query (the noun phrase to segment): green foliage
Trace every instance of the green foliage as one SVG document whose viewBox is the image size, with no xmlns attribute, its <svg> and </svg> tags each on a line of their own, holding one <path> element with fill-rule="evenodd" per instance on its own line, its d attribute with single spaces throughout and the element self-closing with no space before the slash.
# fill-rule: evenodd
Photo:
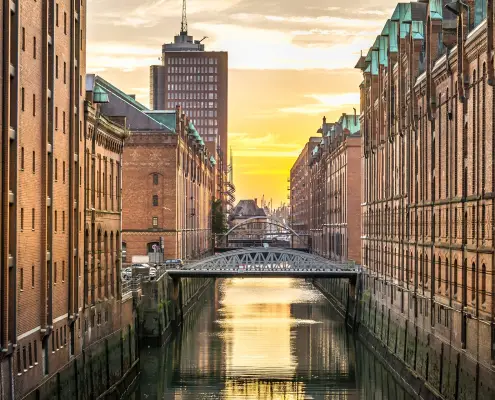
<svg viewBox="0 0 495 400">
<path fill-rule="evenodd" d="M 212 232 L 215 234 L 222 234 L 228 231 L 228 227 L 225 214 L 223 208 L 221 200 L 212 199 Z"/>
</svg>

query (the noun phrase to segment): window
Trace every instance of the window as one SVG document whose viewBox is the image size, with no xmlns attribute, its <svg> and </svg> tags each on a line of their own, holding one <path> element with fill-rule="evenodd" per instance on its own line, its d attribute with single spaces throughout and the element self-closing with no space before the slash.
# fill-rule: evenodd
<svg viewBox="0 0 495 400">
<path fill-rule="evenodd" d="M 55 159 L 55 170 L 54 175 L 55 173 L 54 178 L 56 182 L 58 179 L 58 161 L 59 160 Z"/>
<path fill-rule="evenodd" d="M 20 271 L 20 277 L 19 281 L 20 289 L 22 292 L 24 289 L 24 279 L 23 268 L 21 268 Z"/>
<path fill-rule="evenodd" d="M 66 62 L 64 62 L 63 69 L 63 79 L 65 85 L 66 83 L 66 73 L 67 67 Z"/>
<path fill-rule="evenodd" d="M 23 230 L 24 220 L 24 212 L 23 208 L 21 208 L 20 213 L 20 225 L 21 231 Z"/>
<path fill-rule="evenodd" d="M 33 151 L 32 158 L 32 171 L 34 175 L 36 169 L 35 166 L 35 151 Z"/>
<path fill-rule="evenodd" d="M 23 172 L 24 168 L 24 147 L 21 147 L 21 157 L 20 155 L 21 161 L 20 159 L 21 168 L 20 168 Z"/>
<path fill-rule="evenodd" d="M 65 174 L 66 176 L 65 171 L 65 161 L 63 161 L 62 167 L 63 179 L 63 183 L 65 183 Z"/>
<path fill-rule="evenodd" d="M 25 29 L 26 28 L 22 27 L 22 50 L 25 51 Z"/>
<path fill-rule="evenodd" d="M 485 304 L 486 300 L 486 268 L 485 264 L 482 265 L 481 276 L 481 303 L 484 304 Z"/>
<path fill-rule="evenodd" d="M 159 179 L 158 174 L 154 173 L 156 174 L 153 174 L 153 183 L 154 185 L 158 185 Z"/>
<path fill-rule="evenodd" d="M 36 229 L 35 228 L 35 208 L 32 208 L 32 230 Z"/>
<path fill-rule="evenodd" d="M 57 211 L 55 211 L 54 214 L 54 230 L 56 233 L 57 229 Z"/>
<path fill-rule="evenodd" d="M 62 231 L 65 232 L 65 211 L 62 211 Z"/>
<path fill-rule="evenodd" d="M 66 131 L 66 115 L 64 110 L 62 113 L 62 121 L 63 127 L 62 125 L 62 130 L 65 135 Z"/>
<path fill-rule="evenodd" d="M 55 107 L 55 130 L 58 130 L 58 107 Z"/>
<path fill-rule="evenodd" d="M 37 345 L 37 342 L 38 341 L 34 340 L 34 360 L 35 366 L 38 362 Z"/>
<path fill-rule="evenodd" d="M 21 89 L 21 110 L 24 111 L 25 107 L 25 90 L 23 86 Z"/>
<path fill-rule="evenodd" d="M 58 79 L 59 73 L 59 61 L 58 63 L 59 59 L 57 54 L 56 56 L 55 69 L 55 78 Z"/>
<path fill-rule="evenodd" d="M 65 261 L 62 261 L 62 282 L 65 282 Z"/>
<path fill-rule="evenodd" d="M 153 217 L 152 220 L 153 227 L 157 227 L 158 225 L 158 219 L 157 217 Z"/>
<path fill-rule="evenodd" d="M 68 13 L 64 12 L 64 33 L 66 36 L 67 32 L 67 14 Z"/>
<path fill-rule="evenodd" d="M 33 94 L 33 116 L 36 116 L 36 96 L 37 95 Z"/>
<path fill-rule="evenodd" d="M 152 202 L 153 206 L 158 206 L 158 195 L 153 195 Z"/>
<path fill-rule="evenodd" d="M 27 347 L 23 346 L 23 359 L 24 371 L 27 371 L 27 355 L 26 348 Z"/>
<path fill-rule="evenodd" d="M 33 40 L 33 57 L 35 60 L 37 55 L 36 42 L 36 38 L 34 35 Z"/>
<path fill-rule="evenodd" d="M 458 269 L 458 264 L 457 260 L 454 261 L 453 276 L 453 291 L 454 297 L 457 297 L 457 290 L 458 276 L 458 272 L 457 267 Z"/>
<path fill-rule="evenodd" d="M 35 269 L 34 265 L 32 265 L 31 272 L 32 272 L 31 277 L 31 285 L 33 289 L 35 285 Z"/>
<path fill-rule="evenodd" d="M 56 283 L 57 283 L 57 262 L 54 263 L 53 272 L 53 282 Z"/>
<path fill-rule="evenodd" d="M 474 302 L 476 298 L 476 267 L 475 263 L 472 263 L 471 272 L 471 301 Z"/>
</svg>

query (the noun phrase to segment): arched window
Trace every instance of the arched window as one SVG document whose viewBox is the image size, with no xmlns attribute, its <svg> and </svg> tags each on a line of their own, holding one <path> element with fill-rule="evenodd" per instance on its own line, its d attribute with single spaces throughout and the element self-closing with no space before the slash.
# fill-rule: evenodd
<svg viewBox="0 0 495 400">
<path fill-rule="evenodd" d="M 449 291 L 448 290 L 449 281 L 448 277 L 449 265 L 449 260 L 450 259 L 446 258 L 445 263 L 445 269 L 444 267 L 445 275 L 444 281 L 445 283 L 445 292 Z"/>
<path fill-rule="evenodd" d="M 471 272 L 471 300 L 474 302 L 476 298 L 476 266 L 474 262 L 472 263 Z"/>
<path fill-rule="evenodd" d="M 423 261 L 423 254 L 420 255 L 419 278 L 419 282 L 422 283 L 423 281 L 423 268 L 424 270 Z"/>
<path fill-rule="evenodd" d="M 428 284 L 428 274 L 429 266 L 428 259 L 428 255 L 426 255 L 425 258 L 425 276 L 424 278 L 425 284 L 426 287 Z"/>
<path fill-rule="evenodd" d="M 156 173 L 154 173 L 153 176 L 153 183 L 154 185 L 158 185 L 159 183 L 159 175 Z"/>
<path fill-rule="evenodd" d="M 485 264 L 482 265 L 481 276 L 481 303 L 484 304 L 485 304 L 486 300 L 486 268 Z"/>
<path fill-rule="evenodd" d="M 481 166 L 482 170 L 481 172 L 482 176 L 481 179 L 482 193 L 486 192 L 485 191 L 486 179 L 486 122 L 486 109 L 485 111 L 486 103 L 486 65 L 487 64 L 483 63 L 482 89 L 482 95 L 481 93 L 482 101 L 482 106 L 481 110 L 482 114 L 482 128 L 481 126 L 482 134 L 481 144 L 482 146 L 482 157 Z M 483 4 L 487 3 L 483 1 Z"/>
<path fill-rule="evenodd" d="M 152 198 L 152 204 L 154 207 L 158 206 L 158 195 L 153 195 Z"/>
<path fill-rule="evenodd" d="M 442 272 L 441 257 L 439 257 L 438 264 L 438 280 L 437 278 L 438 285 L 439 290 L 441 288 L 442 278 Z"/>
<path fill-rule="evenodd" d="M 472 194 L 476 194 L 476 152 L 477 130 L 477 96 L 476 98 L 477 93 L 476 89 L 478 88 L 476 77 L 476 69 L 473 72 L 473 80 L 472 85 L 473 83 L 472 94 L 472 136 L 471 134 L 472 140 L 472 170 L 471 174 L 472 186 Z M 466 133 L 466 142 L 467 140 L 467 131 Z"/>
<path fill-rule="evenodd" d="M 458 285 L 458 263 L 457 258 L 454 262 L 453 273 L 453 293 L 454 297 L 457 297 Z"/>
</svg>

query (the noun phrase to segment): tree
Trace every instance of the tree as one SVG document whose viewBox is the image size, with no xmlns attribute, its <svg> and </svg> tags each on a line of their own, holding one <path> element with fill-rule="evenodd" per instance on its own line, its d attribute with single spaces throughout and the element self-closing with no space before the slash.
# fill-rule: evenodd
<svg viewBox="0 0 495 400">
<path fill-rule="evenodd" d="M 214 199 L 212 201 L 212 233 L 217 234 L 222 234 L 228 231 L 228 227 L 225 214 L 223 210 L 222 201 Z"/>
</svg>

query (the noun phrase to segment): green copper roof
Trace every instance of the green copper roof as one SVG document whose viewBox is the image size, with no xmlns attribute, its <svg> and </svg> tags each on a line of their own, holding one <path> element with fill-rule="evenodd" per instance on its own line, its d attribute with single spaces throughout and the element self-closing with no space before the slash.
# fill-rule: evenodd
<svg viewBox="0 0 495 400">
<path fill-rule="evenodd" d="M 153 111 L 149 110 L 144 112 L 149 116 L 150 116 L 155 120 L 159 122 L 168 127 L 171 131 L 175 132 L 176 116 L 176 111 L 164 111 L 166 110 L 160 111 Z"/>
<path fill-rule="evenodd" d="M 385 66 L 386 68 L 388 65 L 388 38 L 384 36 L 380 36 L 379 53 L 379 60 L 380 64 Z"/>
<path fill-rule="evenodd" d="M 393 53 L 394 52 L 398 52 L 398 22 L 394 21 L 390 21 L 389 26 L 389 37 L 388 35 L 389 41 L 389 52 Z"/>
<path fill-rule="evenodd" d="M 211 164 L 214 166 L 216 165 L 216 161 L 214 157 L 212 156 L 211 155 L 210 160 Z"/>
<path fill-rule="evenodd" d="M 408 10 L 409 3 L 398 3 L 392 15 L 391 20 L 396 22 L 399 24 L 400 28 L 399 32 L 400 34 L 400 38 L 404 38 L 408 35 L 409 31 L 409 25 L 406 23 L 404 23 L 405 18 L 407 14 Z"/>
<path fill-rule="evenodd" d="M 443 18 L 443 0 L 430 0 L 429 3 L 429 8 L 430 16 L 431 20 L 442 20 Z M 487 3 L 484 0 L 483 3 Z"/>
<path fill-rule="evenodd" d="M 359 117 L 357 116 L 347 114 L 343 114 L 339 120 L 338 122 L 341 126 L 343 130 L 347 129 L 350 133 L 350 134 L 354 134 L 360 131 L 360 126 Z"/>
<path fill-rule="evenodd" d="M 474 27 L 478 26 L 483 20 L 487 18 L 487 1 L 485 0 L 475 0 L 474 21 Z"/>
<path fill-rule="evenodd" d="M 424 25 L 422 21 L 412 21 L 411 28 L 411 35 L 413 39 L 415 39 L 419 40 L 424 39 Z"/>
<path fill-rule="evenodd" d="M 108 94 L 102 87 L 97 84 L 94 86 L 93 95 L 93 103 L 107 103 L 109 102 L 109 98 Z"/>
<path fill-rule="evenodd" d="M 379 53 L 378 51 L 374 51 L 372 52 L 371 71 L 372 75 L 378 75 L 379 67 Z"/>
<path fill-rule="evenodd" d="M 386 20 L 388 21 L 386 22 L 383 29 L 382 30 L 381 35 L 384 36 L 388 36 L 389 34 L 389 30 L 390 20 Z"/>
</svg>

